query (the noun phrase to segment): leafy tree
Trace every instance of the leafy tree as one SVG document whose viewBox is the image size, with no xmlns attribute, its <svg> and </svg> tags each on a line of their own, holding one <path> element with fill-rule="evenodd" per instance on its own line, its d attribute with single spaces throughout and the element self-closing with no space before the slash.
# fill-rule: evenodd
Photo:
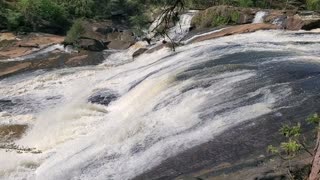
<svg viewBox="0 0 320 180">
<path fill-rule="evenodd" d="M 54 0 L 59 6 L 64 8 L 68 13 L 70 15 L 73 17 L 78 17 L 76 18 L 83 17 L 89 17 L 87 18 L 93 17 L 95 13 L 94 10 L 95 4 L 94 0 Z"/>
<path fill-rule="evenodd" d="M 51 23 L 60 24 L 64 24 L 66 21 L 66 14 L 63 8 L 54 2 L 50 0 L 20 0 L 18 6 L 19 4 L 19 10 L 24 17 L 27 23 L 31 24 L 32 27 L 35 32 L 38 28 L 38 25 L 41 24 L 46 21 Z"/>
</svg>

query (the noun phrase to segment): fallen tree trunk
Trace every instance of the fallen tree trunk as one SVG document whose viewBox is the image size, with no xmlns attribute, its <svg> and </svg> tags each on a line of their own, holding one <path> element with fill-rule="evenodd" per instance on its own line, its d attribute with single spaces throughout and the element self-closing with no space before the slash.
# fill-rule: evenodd
<svg viewBox="0 0 320 180">
<path fill-rule="evenodd" d="M 39 44 L 22 44 L 18 45 L 18 47 L 29 48 L 40 48 Z"/>
<path fill-rule="evenodd" d="M 315 149 L 314 158 L 312 162 L 312 167 L 311 172 L 309 176 L 309 180 L 320 180 L 320 123 L 317 130 L 318 131 L 317 138 L 316 146 Z"/>
</svg>

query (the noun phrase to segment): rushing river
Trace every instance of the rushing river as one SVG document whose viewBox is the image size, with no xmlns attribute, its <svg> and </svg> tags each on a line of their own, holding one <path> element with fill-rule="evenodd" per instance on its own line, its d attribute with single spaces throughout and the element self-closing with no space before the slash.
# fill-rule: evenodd
<svg viewBox="0 0 320 180">
<path fill-rule="evenodd" d="M 0 81 L 0 125 L 24 124 L 29 127 L 22 137 L 11 142 L 1 141 L 0 158 L 0 179 L 55 180 L 81 179 L 86 180 L 104 180 L 108 179 L 123 180 L 133 178 L 159 165 L 165 160 L 173 157 L 189 149 L 220 137 L 220 135 L 242 124 L 252 126 L 269 120 L 273 117 L 284 122 L 289 119 L 289 115 L 284 116 L 283 112 L 292 112 L 298 108 L 305 108 L 305 114 L 318 110 L 320 85 L 320 34 L 315 34 L 301 32 L 261 31 L 253 33 L 231 36 L 183 46 L 173 52 L 168 49 L 163 49 L 150 54 L 145 54 L 130 62 L 124 52 L 118 52 L 108 57 L 103 64 L 96 66 L 62 69 L 48 71 L 40 70 L 9 77 Z M 270 118 L 260 118 L 269 114 Z M 114 63 L 115 59 L 120 64 Z"/>
</svg>

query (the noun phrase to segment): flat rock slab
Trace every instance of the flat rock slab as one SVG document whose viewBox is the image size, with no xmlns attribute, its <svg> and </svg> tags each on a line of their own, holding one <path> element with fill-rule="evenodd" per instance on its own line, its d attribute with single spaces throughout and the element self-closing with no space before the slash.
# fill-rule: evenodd
<svg viewBox="0 0 320 180">
<path fill-rule="evenodd" d="M 102 62 L 104 59 L 103 53 L 98 52 L 81 51 L 83 52 L 73 54 L 59 53 L 54 52 L 50 53 L 45 57 L 37 57 L 33 59 L 22 61 L 18 61 L 0 62 L 0 78 L 4 78 L 11 75 L 23 72 L 35 70 L 40 69 L 51 69 L 56 68 L 73 67 L 91 65 L 96 65 Z"/>
<path fill-rule="evenodd" d="M 11 33 L 0 33 L 0 45 L 2 41 L 6 41 L 6 42 L 10 41 L 10 44 L 6 43 L 6 46 L 2 47 L 0 47 L 0 60 L 3 59 L 15 58 L 18 57 L 28 55 L 34 52 L 35 49 L 39 50 L 43 48 L 48 47 L 49 45 L 62 43 L 64 41 L 64 37 L 62 36 L 53 35 L 47 34 L 42 34 L 32 33 L 28 35 L 19 36 L 15 36 Z M 35 48 L 35 47 L 39 47 L 40 48 Z"/>
<path fill-rule="evenodd" d="M 217 32 L 210 34 L 198 37 L 195 38 L 188 43 L 194 43 L 203 41 L 217 38 L 227 36 L 238 34 L 253 32 L 260 30 L 266 30 L 277 29 L 279 28 L 277 25 L 260 23 L 258 24 L 250 24 L 240 25 L 229 27 Z"/>
</svg>

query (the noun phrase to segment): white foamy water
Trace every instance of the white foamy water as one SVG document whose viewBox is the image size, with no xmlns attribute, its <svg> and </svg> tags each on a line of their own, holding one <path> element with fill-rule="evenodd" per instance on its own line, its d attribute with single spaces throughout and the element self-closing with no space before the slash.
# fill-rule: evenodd
<svg viewBox="0 0 320 180">
<path fill-rule="evenodd" d="M 226 37 L 180 47 L 174 53 L 166 48 L 150 54 L 143 54 L 133 61 L 127 61 L 130 51 L 120 52 L 109 57 L 102 65 L 46 71 L 38 71 L 10 77 L 0 81 L 0 99 L 11 99 L 18 102 L 16 106 L 20 110 L 7 108 L 0 115 L 1 124 L 15 124 L 20 121 L 31 126 L 24 136 L 14 143 L 20 146 L 34 148 L 43 152 L 39 154 L 21 153 L 0 149 L 0 179 L 31 180 L 103 180 L 107 179 L 122 180 L 130 179 L 158 165 L 165 160 L 202 143 L 209 141 L 230 128 L 272 112 L 279 108 L 279 103 L 291 96 L 292 90 L 290 83 L 274 83 L 271 79 L 258 79 L 270 76 L 268 67 L 265 71 L 260 70 L 272 63 L 287 62 L 301 62 L 319 56 L 319 34 L 297 34 L 278 31 L 261 31 L 253 33 Z M 118 94 L 118 98 L 107 106 L 89 103 L 88 98 L 95 92 L 102 89 L 107 89 Z M 226 54 L 237 54 L 241 55 L 223 59 Z M 265 51 L 271 54 L 259 58 Z M 242 60 L 238 63 L 232 64 L 237 58 Z M 122 63 L 111 66 L 117 60 Z M 302 46 L 300 43 L 311 42 Z M 282 53 L 286 53 L 280 56 L 272 57 Z M 249 58 L 250 52 L 255 54 Z"/>
<path fill-rule="evenodd" d="M 252 23 L 254 24 L 257 23 L 263 23 L 264 22 L 264 18 L 267 14 L 268 13 L 264 11 L 261 11 L 257 12 L 254 18 Z"/>
<path fill-rule="evenodd" d="M 6 61 L 21 61 L 30 59 L 43 55 L 45 55 L 50 52 L 55 51 L 55 50 L 64 52 L 69 53 L 73 52 L 74 50 L 70 47 L 64 48 L 64 45 L 60 44 L 52 44 L 54 45 L 49 45 L 49 46 L 39 50 L 40 49 L 34 48 L 34 49 L 33 53 L 23 56 L 15 58 L 13 58 L 5 60 Z"/>
</svg>

